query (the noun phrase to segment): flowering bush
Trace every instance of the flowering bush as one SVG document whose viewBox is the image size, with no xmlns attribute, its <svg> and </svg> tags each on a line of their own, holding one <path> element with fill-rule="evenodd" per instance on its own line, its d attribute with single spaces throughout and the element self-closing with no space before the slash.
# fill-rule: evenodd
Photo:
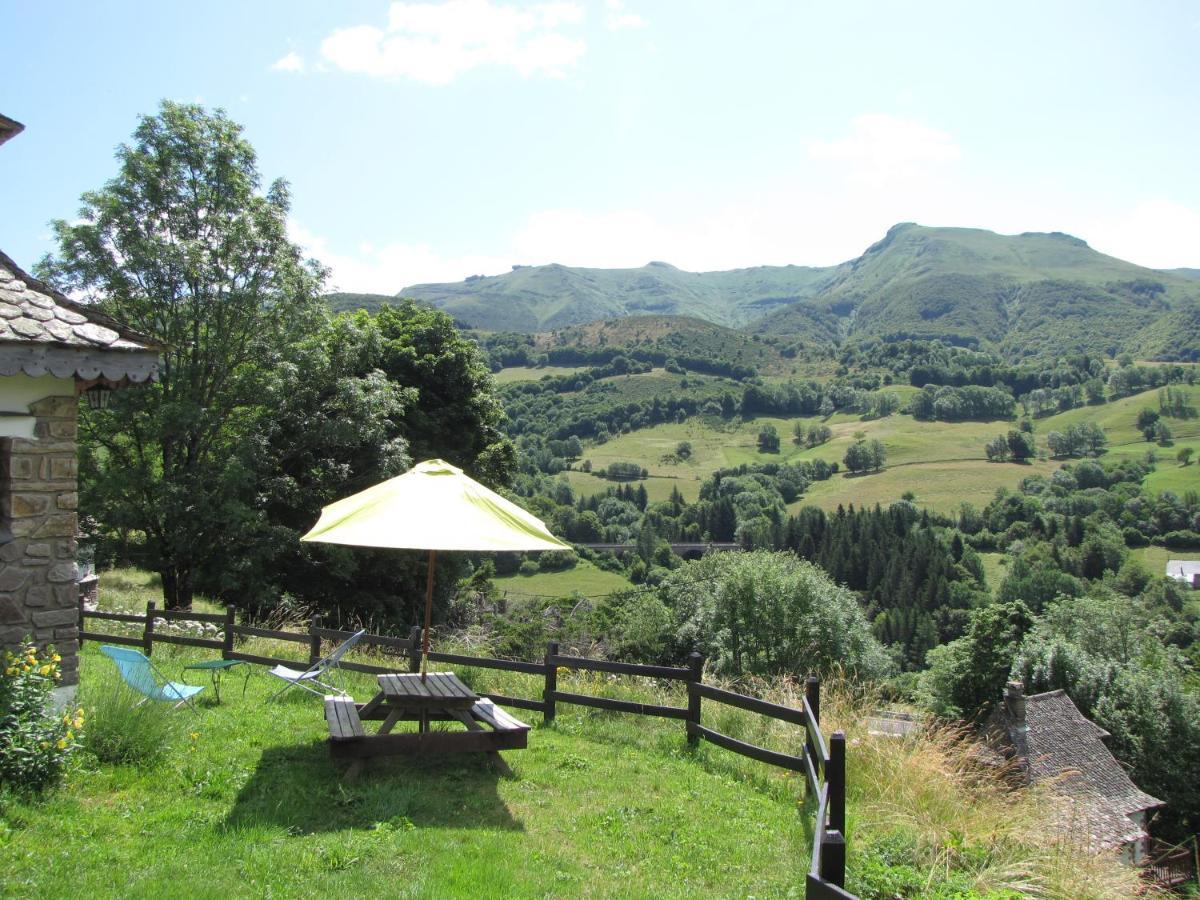
<svg viewBox="0 0 1200 900">
<path fill-rule="evenodd" d="M 16 654 L 6 650 L 0 676 L 0 787 L 22 790 L 38 791 L 57 781 L 72 751 L 79 747 L 78 737 L 85 724 L 81 708 L 55 712 L 49 708 L 49 695 L 61 676 L 59 669 L 61 658 L 51 647 L 39 652 L 33 644 L 24 644 Z"/>
</svg>

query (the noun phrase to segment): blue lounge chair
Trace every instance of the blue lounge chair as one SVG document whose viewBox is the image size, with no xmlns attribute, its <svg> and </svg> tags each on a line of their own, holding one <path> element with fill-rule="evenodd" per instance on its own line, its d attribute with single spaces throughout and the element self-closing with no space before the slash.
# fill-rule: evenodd
<svg viewBox="0 0 1200 900">
<path fill-rule="evenodd" d="M 298 670 L 282 665 L 275 666 L 268 673 L 288 682 L 269 698 L 268 702 L 282 695 L 288 688 L 295 686 L 322 697 L 329 693 L 344 697 L 349 693 L 341 686 L 322 681 L 327 672 L 340 673 L 339 664 L 343 656 L 366 635 L 366 629 L 362 629 L 351 636 L 327 655 L 305 670 Z"/>
<path fill-rule="evenodd" d="M 138 704 L 151 700 L 173 702 L 173 709 L 177 709 L 186 703 L 192 710 L 196 709 L 190 698 L 203 690 L 204 686 L 195 686 L 168 680 L 159 672 L 150 659 L 137 650 L 103 644 L 101 651 L 114 661 L 123 679 L 128 686 L 145 697 Z"/>
</svg>

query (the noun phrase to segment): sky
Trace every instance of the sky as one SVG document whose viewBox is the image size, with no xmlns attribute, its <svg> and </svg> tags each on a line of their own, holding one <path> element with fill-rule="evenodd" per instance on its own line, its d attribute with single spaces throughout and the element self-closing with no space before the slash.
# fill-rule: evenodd
<svg viewBox="0 0 1200 900">
<path fill-rule="evenodd" d="M 255 148 L 264 182 L 282 177 L 291 187 L 290 233 L 330 270 L 330 289 L 394 294 L 406 285 L 506 272 L 514 265 L 633 267 L 658 259 L 695 272 L 781 264 L 828 265 L 855 257 L 898 222 L 987 228 L 1004 233 L 1064 230 L 1106 253 L 1153 268 L 1200 267 L 1200 4 L 1193 2 L 855 2 L 671 0 L 433 0 L 421 2 L 298 0 L 42 3 L 0 0 L 4 57 L 0 112 L 25 124 L 26 131 L 0 148 L 0 247 L 27 269 L 53 248 L 49 221 L 76 216 L 81 193 L 101 186 L 118 172 L 113 152 L 165 98 L 225 109 Z"/>
</svg>

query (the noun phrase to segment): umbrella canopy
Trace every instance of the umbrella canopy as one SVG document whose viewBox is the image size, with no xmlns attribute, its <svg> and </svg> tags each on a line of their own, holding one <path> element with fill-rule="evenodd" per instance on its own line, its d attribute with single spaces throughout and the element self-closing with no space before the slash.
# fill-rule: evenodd
<svg viewBox="0 0 1200 900">
<path fill-rule="evenodd" d="M 325 507 L 317 524 L 300 540 L 388 548 L 503 552 L 507 551 L 570 550 L 571 546 L 552 535 L 542 521 L 469 477 L 459 469 L 437 458 L 417 464 L 410 471 Z"/>
<path fill-rule="evenodd" d="M 436 552 L 445 550 L 497 552 L 572 549 L 570 545 L 553 536 L 539 519 L 464 474 L 461 470 L 437 458 L 420 463 L 404 474 L 324 507 L 318 523 L 300 540 L 382 548 L 429 550 L 422 670 L 423 679 L 427 662 Z"/>
</svg>

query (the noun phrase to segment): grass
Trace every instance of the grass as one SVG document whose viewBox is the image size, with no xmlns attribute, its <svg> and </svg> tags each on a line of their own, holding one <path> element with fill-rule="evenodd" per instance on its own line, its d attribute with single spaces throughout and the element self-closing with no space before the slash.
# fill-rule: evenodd
<svg viewBox="0 0 1200 900">
<path fill-rule="evenodd" d="M 355 782 L 344 784 L 325 747 L 320 701 L 300 692 L 267 707 L 264 700 L 277 684 L 257 668 L 245 696 L 231 689 L 219 706 L 204 692 L 196 715 L 179 711 L 179 729 L 155 766 L 105 765 L 85 754 L 62 787 L 39 801 L 0 797 L 0 894 L 36 897 L 60 895 L 65 871 L 75 893 L 105 897 L 299 897 L 333 895 L 421 897 L 586 897 L 800 896 L 808 858 L 812 807 L 801 800 L 800 777 L 705 744 L 688 749 L 679 723 L 561 705 L 555 725 L 546 727 L 537 714 L 513 710 L 534 725 L 528 749 L 505 754 L 516 776 L 502 779 L 484 760 L 469 758 L 381 762 Z M 900 883 L 906 896 L 971 898 L 1022 895 L 1061 898 L 1132 896 L 1137 880 L 1132 871 L 1046 832 L 1044 798 L 1006 790 L 990 773 L 973 768 L 970 745 L 957 733 L 932 728 L 902 741 L 868 735 L 864 717 L 878 702 L 862 689 L 829 679 L 821 696 L 825 727 L 845 729 L 848 739 L 850 886 L 864 897 L 892 896 Z M 738 739 L 794 754 L 803 738 L 795 726 L 706 702 L 705 724 Z M 594 673 L 560 674 L 561 690 L 680 706 L 684 693 L 649 681 Z M 474 689 L 531 697 L 542 687 L 539 677 L 475 669 L 456 670 Z M 143 606 L 153 586 L 148 577 L 123 571 L 106 597 L 119 595 L 126 606 Z M 158 644 L 154 659 L 171 677 L 208 652 Z M 742 685 L 740 689 L 795 707 L 800 686 L 783 680 Z M 84 688 L 103 676 L 108 663 L 89 642 L 80 660 Z M 370 676 L 349 674 L 349 686 L 360 699 L 374 692 Z M 274 651 L 256 639 L 250 652 Z"/>
<path fill-rule="evenodd" d="M 1063 464 L 1063 460 L 1032 460 L 1024 464 L 987 462 L 984 452 L 986 441 L 1015 427 L 1015 422 L 921 422 L 901 413 L 875 420 L 864 420 L 857 415 L 837 414 L 825 420 L 820 417 L 781 418 L 767 417 L 717 424 L 695 417 L 683 423 L 668 423 L 620 435 L 601 445 L 587 445 L 584 455 L 596 470 L 616 461 L 638 462 L 650 475 L 643 483 L 652 502 L 666 499 L 676 487 L 689 503 L 698 498 L 702 482 L 718 469 L 757 462 L 794 462 L 816 458 L 840 462 L 858 434 L 883 441 L 888 453 L 885 470 L 865 476 L 838 475 L 825 482 L 817 482 L 791 508 L 792 513 L 807 503 L 831 510 L 840 505 L 888 504 L 911 489 L 919 506 L 950 513 L 965 501 L 981 507 L 990 501 L 998 488 L 1014 489 L 1024 477 L 1033 474 L 1049 475 Z M 1159 454 L 1158 468 L 1144 483 L 1152 492 L 1200 490 L 1200 465 L 1179 466 L 1174 457 L 1181 446 L 1192 446 L 1200 458 L 1200 423 L 1169 420 L 1178 435 L 1174 447 L 1162 448 L 1146 443 L 1134 425 L 1137 412 L 1145 406 L 1157 407 L 1157 391 L 1150 391 L 1111 403 L 1077 409 L 1038 420 L 1035 424 L 1040 447 L 1047 432 L 1091 420 L 1105 428 L 1111 446 L 1105 458 L 1142 457 L 1151 448 Z M 828 444 L 804 449 L 791 442 L 794 424 L 828 424 L 834 433 Z M 587 497 L 604 491 L 614 483 L 578 470 L 565 475 L 578 493 Z M 764 425 L 774 425 L 782 440 L 779 454 L 759 453 L 756 436 Z M 685 440 L 692 445 L 692 456 L 683 462 L 671 459 L 676 446 Z M 1186 388 L 1200 405 L 1200 386 Z M 912 393 L 911 387 L 897 386 L 897 392 Z"/>
<path fill-rule="evenodd" d="M 520 382 L 539 381 L 543 376 L 572 374 L 586 370 L 589 366 L 554 366 L 548 365 L 540 367 L 517 366 L 504 368 L 492 374 L 496 384 L 501 385 Z"/>
<path fill-rule="evenodd" d="M 594 597 L 626 589 L 633 585 L 620 574 L 606 571 L 585 560 L 581 560 L 571 569 L 559 572 L 542 572 L 532 575 L 516 575 L 493 578 L 493 584 L 501 591 L 515 596 L 532 595 L 565 597 L 575 592 Z"/>
</svg>

